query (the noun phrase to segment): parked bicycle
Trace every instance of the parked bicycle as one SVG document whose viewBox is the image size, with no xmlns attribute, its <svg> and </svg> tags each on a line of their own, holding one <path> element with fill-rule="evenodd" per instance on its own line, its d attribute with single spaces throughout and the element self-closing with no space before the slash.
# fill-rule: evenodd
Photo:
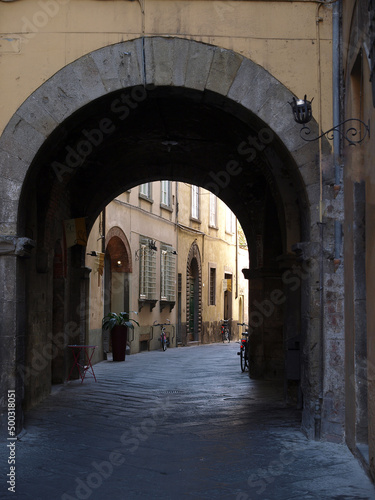
<svg viewBox="0 0 375 500">
<path fill-rule="evenodd" d="M 168 319 L 167 318 L 167 322 L 162 324 L 156 322 L 156 321 L 152 324 L 155 326 L 159 326 L 161 327 L 161 331 L 159 339 L 161 343 L 161 347 L 163 351 L 166 351 L 167 347 L 168 345 L 169 347 L 169 338 L 167 338 L 165 330 L 165 326 L 170 325 L 170 320 Z"/>
<path fill-rule="evenodd" d="M 227 341 L 229 344 L 231 336 L 230 334 L 229 323 L 230 319 L 225 319 L 227 320 L 221 320 L 222 323 L 221 328 L 222 340 L 223 342 Z"/>
<path fill-rule="evenodd" d="M 242 326 L 246 329 L 242 333 L 242 337 L 240 341 L 240 351 L 236 354 L 240 356 L 240 359 L 241 369 L 243 373 L 246 369 L 249 369 L 249 341 L 247 327 L 247 326 L 249 326 L 244 323 L 238 323 L 238 326 Z"/>
</svg>

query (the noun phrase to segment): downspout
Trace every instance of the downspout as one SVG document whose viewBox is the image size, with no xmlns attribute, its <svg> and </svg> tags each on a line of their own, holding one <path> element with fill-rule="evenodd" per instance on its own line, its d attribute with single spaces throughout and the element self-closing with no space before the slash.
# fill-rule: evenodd
<svg viewBox="0 0 375 500">
<path fill-rule="evenodd" d="M 321 437 L 321 418 L 323 403 L 324 379 L 325 366 L 324 337 L 324 255 L 323 249 L 324 241 L 323 208 L 323 192 L 322 169 L 322 137 L 319 140 L 319 188 L 320 192 L 319 207 L 319 218 L 320 252 L 319 259 L 320 263 L 319 270 L 319 299 L 320 313 L 319 317 L 320 323 L 319 331 L 320 341 L 320 358 L 319 360 L 320 366 L 319 395 L 315 403 L 314 422 L 314 439 L 318 441 Z M 319 92 L 319 101 L 318 105 L 319 113 L 317 121 L 319 129 L 318 134 L 321 135 L 322 131 L 322 98 L 321 85 L 320 30 L 320 24 L 324 19 L 318 14 L 323 4 L 319 3 L 317 7 L 316 16 L 317 59 L 317 80 Z"/>
<path fill-rule="evenodd" d="M 323 188 L 321 164 L 321 141 L 319 147 L 320 179 L 320 220 L 319 224 L 320 228 L 320 275 L 319 279 L 320 283 L 320 340 L 321 344 L 320 363 L 321 368 L 320 377 L 320 393 L 315 405 L 315 439 L 320 441 L 321 435 L 321 425 L 324 400 L 325 358 L 324 304 L 324 234 L 323 211 Z M 332 17 L 332 102 L 333 105 L 332 116 L 334 125 L 340 123 L 340 0 L 333 0 Z M 334 150 L 333 154 L 334 170 L 334 189 L 336 197 L 341 188 L 340 147 L 340 139 L 339 132 L 335 131 L 333 137 L 333 146 Z M 336 270 L 340 262 L 340 258 L 342 239 L 342 226 L 340 221 L 334 220 L 334 265 Z M 320 44 L 319 23 L 323 20 L 319 16 L 319 10 L 322 4 L 318 6 L 316 19 L 319 56 L 318 61 L 318 75 L 319 85 L 321 85 L 320 64 Z M 321 110 L 320 108 L 319 125 L 319 136 L 321 133 Z M 321 92 L 319 92 L 320 98 L 320 107 L 321 105 Z"/>
<path fill-rule="evenodd" d="M 340 49 L 340 8 L 341 2 L 339 0 L 333 4 L 333 35 L 332 39 L 333 51 L 332 57 L 333 77 L 333 125 L 340 123 Z M 333 141 L 333 146 L 334 150 L 333 154 L 335 181 L 335 195 L 336 197 L 341 188 L 340 146 L 340 137 L 339 132 L 334 132 Z M 334 225 L 335 231 L 334 256 L 335 271 L 340 263 L 340 259 L 342 240 L 342 226 L 340 221 L 336 220 Z"/>
</svg>

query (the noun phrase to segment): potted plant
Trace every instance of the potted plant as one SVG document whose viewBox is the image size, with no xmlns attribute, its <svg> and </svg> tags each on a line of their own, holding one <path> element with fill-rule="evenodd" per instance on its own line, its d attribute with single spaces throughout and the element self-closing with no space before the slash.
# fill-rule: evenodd
<svg viewBox="0 0 375 500">
<path fill-rule="evenodd" d="M 139 322 L 129 317 L 130 313 L 124 312 L 117 313 L 109 312 L 103 319 L 102 323 L 103 329 L 110 331 L 112 344 L 113 361 L 125 361 L 125 355 L 129 328 L 134 329 L 134 323 L 139 327 Z M 138 314 L 134 311 L 131 311 L 135 314 Z"/>
</svg>

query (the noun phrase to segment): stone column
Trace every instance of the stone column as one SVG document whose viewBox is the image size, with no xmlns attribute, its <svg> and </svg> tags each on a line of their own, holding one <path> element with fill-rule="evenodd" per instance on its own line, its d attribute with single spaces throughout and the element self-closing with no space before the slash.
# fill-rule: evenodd
<svg viewBox="0 0 375 500">
<path fill-rule="evenodd" d="M 319 439 L 321 432 L 321 415 L 323 392 L 324 362 L 324 336 L 323 313 L 321 306 L 321 244 L 316 242 L 302 242 L 294 245 L 292 250 L 297 254 L 298 267 L 292 268 L 291 278 L 299 285 L 301 292 L 301 342 L 300 346 L 301 364 L 301 388 L 303 400 L 302 429 L 310 439 Z"/>
<path fill-rule="evenodd" d="M 24 366 L 25 352 L 25 338 L 26 334 L 25 321 L 25 273 L 24 258 L 29 256 L 32 249 L 35 245 L 34 241 L 29 239 L 15 236 L 0 236 L 0 313 L 1 317 L 0 328 L 0 366 L 2 367 L 0 385 L 0 431 L 2 436 L 9 437 L 7 428 L 8 406 L 8 391 L 15 390 L 16 434 L 21 433 L 23 422 L 22 404 L 24 389 L 24 382 L 22 376 L 23 371 L 18 368 Z"/>
<path fill-rule="evenodd" d="M 243 269 L 243 274 L 248 281 L 249 291 L 249 328 L 248 326 L 250 351 L 249 352 L 249 375 L 251 378 L 258 379 L 263 378 L 264 374 L 264 345 L 263 330 L 264 324 L 261 316 L 259 312 L 253 311 L 252 303 L 255 301 L 261 302 L 263 300 L 264 288 L 264 281 L 262 276 L 258 272 L 248 269 Z"/>
<path fill-rule="evenodd" d="M 250 362 L 249 374 L 251 378 L 282 379 L 284 369 L 283 362 L 283 317 L 281 313 L 285 299 L 282 289 L 281 274 L 278 269 L 268 269 L 263 268 L 251 270 L 243 270 L 245 278 L 249 280 L 249 324 Z"/>
<path fill-rule="evenodd" d="M 81 301 L 82 307 L 81 307 L 80 330 L 80 339 L 82 344 L 87 344 L 89 341 L 89 307 L 90 285 L 90 274 L 92 269 L 88 267 L 81 267 Z"/>
<path fill-rule="evenodd" d="M 283 286 L 283 295 L 280 300 L 284 299 L 284 322 L 283 333 L 284 351 L 285 373 L 284 387 L 285 393 L 285 400 L 290 403 L 295 404 L 301 409 L 302 403 L 300 384 L 301 378 L 301 357 L 300 353 L 301 343 L 301 289 L 303 274 L 298 262 L 295 254 L 289 253 L 281 256 L 277 259 L 282 272 L 281 279 Z"/>
</svg>

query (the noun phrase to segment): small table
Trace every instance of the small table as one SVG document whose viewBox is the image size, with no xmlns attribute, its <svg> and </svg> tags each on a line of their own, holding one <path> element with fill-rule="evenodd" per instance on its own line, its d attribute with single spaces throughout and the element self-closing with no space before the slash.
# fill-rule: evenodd
<svg viewBox="0 0 375 500">
<path fill-rule="evenodd" d="M 74 359 L 74 363 L 69 374 L 68 381 L 70 380 L 70 377 L 74 368 L 77 367 L 79 374 L 81 378 L 81 382 L 82 384 L 87 372 L 93 375 L 95 382 L 97 382 L 91 362 L 94 353 L 97 346 L 95 345 L 68 345 L 69 348 L 72 348 Z M 87 364 L 83 366 L 80 362 L 81 352 L 83 349 L 84 355 L 83 360 L 87 359 Z"/>
</svg>

